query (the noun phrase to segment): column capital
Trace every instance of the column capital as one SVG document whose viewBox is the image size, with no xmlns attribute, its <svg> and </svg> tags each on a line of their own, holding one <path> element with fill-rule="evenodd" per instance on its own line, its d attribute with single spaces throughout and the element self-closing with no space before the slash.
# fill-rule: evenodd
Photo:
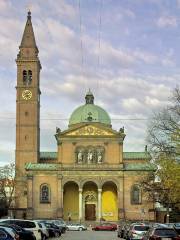
<svg viewBox="0 0 180 240">
<path fill-rule="evenodd" d="M 102 192 L 102 189 L 98 189 L 98 192 Z"/>
<path fill-rule="evenodd" d="M 81 188 L 79 188 L 79 192 L 82 192 L 84 190 Z"/>
</svg>

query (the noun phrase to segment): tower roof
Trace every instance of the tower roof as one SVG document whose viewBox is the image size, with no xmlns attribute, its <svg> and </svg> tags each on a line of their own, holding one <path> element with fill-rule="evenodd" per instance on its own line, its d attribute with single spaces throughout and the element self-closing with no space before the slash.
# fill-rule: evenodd
<svg viewBox="0 0 180 240">
<path fill-rule="evenodd" d="M 27 19 L 23 35 L 21 43 L 20 48 L 37 48 L 35 38 L 32 24 L 31 19 L 31 13 L 32 12 L 28 11 Z"/>
</svg>

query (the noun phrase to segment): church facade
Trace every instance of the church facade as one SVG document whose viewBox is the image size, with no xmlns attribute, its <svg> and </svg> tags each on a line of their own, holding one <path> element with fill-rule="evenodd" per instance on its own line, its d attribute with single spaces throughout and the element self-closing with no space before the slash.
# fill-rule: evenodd
<svg viewBox="0 0 180 240">
<path fill-rule="evenodd" d="M 150 156 L 146 149 L 142 152 L 123 152 L 123 142 L 125 137 L 124 128 L 120 128 L 120 131 L 113 130 L 110 117 L 106 111 L 99 106 L 95 105 L 94 97 L 91 91 L 88 91 L 85 97 L 85 104 L 74 110 L 69 120 L 69 124 L 66 130 L 62 131 L 56 127 L 55 137 L 57 142 L 57 152 L 40 152 L 40 74 L 41 66 L 39 58 L 31 20 L 31 13 L 28 12 L 27 20 L 16 61 L 17 65 L 16 108 L 16 200 L 15 217 L 38 218 L 46 218 L 51 219 L 59 218 L 70 219 L 80 221 L 98 221 L 102 219 L 109 221 L 117 221 L 121 219 L 138 220 L 154 220 L 154 207 L 153 203 L 148 201 L 142 191 L 139 184 L 140 178 L 149 172 L 154 170 L 149 163 Z"/>
</svg>

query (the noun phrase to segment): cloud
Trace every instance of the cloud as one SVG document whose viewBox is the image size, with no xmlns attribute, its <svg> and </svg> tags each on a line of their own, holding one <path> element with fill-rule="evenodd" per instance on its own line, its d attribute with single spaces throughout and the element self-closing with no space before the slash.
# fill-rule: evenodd
<svg viewBox="0 0 180 240">
<path fill-rule="evenodd" d="M 162 16 L 158 18 L 157 21 L 157 26 L 161 28 L 165 28 L 170 27 L 174 28 L 178 26 L 178 24 L 177 20 L 175 16 Z"/>
<path fill-rule="evenodd" d="M 142 104 L 138 99 L 134 98 L 125 98 L 127 99 L 123 99 L 122 103 L 122 107 L 128 111 L 133 113 L 135 109 L 135 111 L 142 109 L 143 105 L 142 106 L 143 102 Z"/>
<path fill-rule="evenodd" d="M 7 0 L 1 0 L 0 3 L 0 10 L 1 14 L 7 13 L 6 12 L 11 10 L 13 8 L 12 5 L 11 1 Z"/>
<path fill-rule="evenodd" d="M 169 58 L 165 58 L 163 59 L 162 60 L 162 65 L 166 67 L 174 67 L 175 66 L 175 62 L 171 59 Z"/>
<path fill-rule="evenodd" d="M 53 1 L 47 0 L 41 5 L 42 1 L 32 1 L 32 19 L 36 40 L 39 50 L 39 56 L 42 66 L 40 82 L 41 94 L 41 146 L 42 150 L 56 149 L 56 143 L 54 137 L 56 125 L 63 129 L 67 128 L 69 116 L 76 107 L 83 104 L 86 91 L 90 86 L 95 96 L 95 103 L 106 109 L 112 118 L 113 128 L 119 129 L 124 124 L 127 135 L 125 142 L 125 150 L 143 150 L 146 121 L 114 120 L 122 118 L 131 119 L 138 118 L 147 119 L 151 112 L 167 104 L 167 100 L 171 89 L 180 81 L 178 45 L 173 35 L 169 38 L 165 38 L 160 28 L 166 28 L 169 35 L 172 27 L 177 32 L 178 18 L 175 12 L 168 15 L 168 9 L 162 14 L 158 7 L 158 18 L 155 25 L 150 26 L 145 24 L 148 15 L 148 20 L 154 19 L 154 15 L 139 2 L 137 10 L 135 4 L 132 11 L 129 4 L 124 3 L 115 5 L 108 2 L 103 4 L 102 13 L 101 44 L 99 49 L 97 33 L 99 21 L 97 8 L 99 1 L 95 4 L 82 3 L 82 35 L 80 37 L 78 5 L 71 1 Z M 1 116 L 8 117 L 15 117 L 16 91 L 14 87 L 16 83 L 16 66 L 15 61 L 26 20 L 26 11 L 23 16 L 18 9 L 25 9 L 26 0 L 23 4 L 9 0 L 0 0 L 0 20 L 1 24 L 0 33 L 0 88 L 5 90 L 1 91 L 0 102 L 5 103 L 1 107 Z M 13 124 L 6 119 L 1 119 L 0 129 L 1 135 L 1 159 L 9 159 L 14 156 L 15 140 L 15 118 Z M 81 37 L 83 45 L 83 50 L 81 53 Z M 143 13 L 140 20 L 139 11 Z M 156 42 L 161 43 L 157 48 Z M 84 61 L 82 66 L 82 56 Z M 153 4 L 153 13 L 155 9 Z"/>
<path fill-rule="evenodd" d="M 47 3 L 48 1 L 50 11 L 52 11 L 52 13 L 56 15 L 56 14 L 62 18 L 65 19 L 71 19 L 71 20 L 75 18 L 76 17 L 78 13 L 77 8 L 73 7 L 73 5 L 69 4 L 65 1 L 64 0 L 58 1 L 54 1 L 48 0 Z"/>
</svg>

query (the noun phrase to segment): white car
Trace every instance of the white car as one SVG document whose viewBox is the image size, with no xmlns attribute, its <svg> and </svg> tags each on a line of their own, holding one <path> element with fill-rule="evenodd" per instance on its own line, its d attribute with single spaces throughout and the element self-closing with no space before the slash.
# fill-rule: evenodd
<svg viewBox="0 0 180 240">
<path fill-rule="evenodd" d="M 49 238 L 49 233 L 44 223 L 42 222 L 40 221 L 42 220 L 35 220 L 37 221 L 42 233 L 41 240 L 45 240 L 45 239 Z"/>
<path fill-rule="evenodd" d="M 33 232 L 36 238 L 36 240 L 41 240 L 41 229 L 38 224 L 39 223 L 33 220 L 29 220 L 17 219 L 2 219 L 0 222 L 6 223 L 9 224 L 14 224 L 19 226 L 25 229 L 25 230 L 29 230 Z"/>
<path fill-rule="evenodd" d="M 67 223 L 66 226 L 67 230 L 80 231 L 87 230 L 87 227 L 82 224 L 78 223 Z"/>
</svg>

